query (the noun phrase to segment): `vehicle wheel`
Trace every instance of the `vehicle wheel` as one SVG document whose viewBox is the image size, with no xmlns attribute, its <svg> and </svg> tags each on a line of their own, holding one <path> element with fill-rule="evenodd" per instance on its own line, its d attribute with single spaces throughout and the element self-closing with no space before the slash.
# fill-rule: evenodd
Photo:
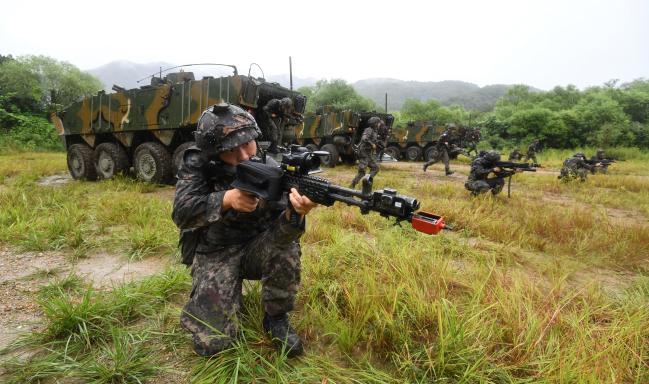
<svg viewBox="0 0 649 384">
<path fill-rule="evenodd" d="M 146 142 L 139 145 L 136 150 L 134 156 L 134 167 L 137 178 L 145 182 L 158 183 L 163 183 L 167 182 L 171 179 L 172 169 L 171 156 L 164 146 L 155 142 Z"/>
<path fill-rule="evenodd" d="M 409 147 L 406 150 L 406 159 L 409 161 L 416 161 L 420 159 L 422 154 L 422 148 L 418 146 L 414 145 Z"/>
<path fill-rule="evenodd" d="M 433 145 L 425 150 L 424 157 L 425 161 L 429 161 L 432 159 L 437 157 L 438 155 L 436 148 Z"/>
<path fill-rule="evenodd" d="M 389 155 L 395 159 L 396 160 L 400 160 L 401 156 L 401 151 L 399 147 L 395 146 L 389 146 L 385 149 L 384 153 Z"/>
<path fill-rule="evenodd" d="M 338 162 L 339 156 L 337 148 L 332 144 L 326 144 L 322 146 L 321 150 L 329 153 L 329 156 L 322 156 L 321 159 L 322 164 L 323 164 L 329 167 L 335 167 Z"/>
<path fill-rule="evenodd" d="M 176 176 L 181 167 L 185 150 L 195 145 L 195 141 L 193 141 L 183 143 L 177 147 L 173 154 L 172 158 L 173 162 L 173 176 Z"/>
<path fill-rule="evenodd" d="M 97 146 L 94 151 L 94 163 L 98 177 L 104 179 L 109 179 L 118 174 L 127 172 L 130 167 L 128 155 L 123 147 L 116 143 L 102 143 Z"/>
<path fill-rule="evenodd" d="M 70 173 L 74 179 L 81 180 L 86 180 L 93 181 L 97 179 L 97 172 L 94 163 L 94 154 L 92 149 L 85 144 L 72 144 L 67 151 L 67 163 Z"/>
<path fill-rule="evenodd" d="M 318 150 L 318 146 L 315 144 L 311 143 L 304 146 L 310 151 L 313 152 Z"/>
</svg>

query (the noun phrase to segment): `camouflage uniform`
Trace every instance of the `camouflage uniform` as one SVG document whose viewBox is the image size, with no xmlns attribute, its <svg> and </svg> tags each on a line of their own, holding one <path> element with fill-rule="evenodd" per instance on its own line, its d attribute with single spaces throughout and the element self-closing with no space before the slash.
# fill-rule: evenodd
<svg viewBox="0 0 649 384">
<path fill-rule="evenodd" d="M 378 161 L 382 161 L 383 154 L 387 146 L 388 139 L 390 134 L 389 128 L 385 122 L 381 121 L 378 128 L 377 133 L 378 142 L 377 143 L 377 150 L 378 152 L 377 157 Z"/>
<path fill-rule="evenodd" d="M 379 172 L 379 166 L 375 159 L 375 150 L 378 146 L 379 141 L 377 129 L 380 124 L 381 120 L 375 117 L 370 118 L 370 125 L 364 131 L 360 141 L 357 153 L 358 163 L 358 172 L 350 186 L 353 189 L 365 174 L 365 168 L 370 167 L 370 173 L 369 175 L 371 179 Z"/>
<path fill-rule="evenodd" d="M 449 160 L 450 140 L 450 136 L 448 132 L 444 132 L 438 139 L 436 145 L 436 156 L 434 156 L 426 162 L 424 163 L 423 168 L 424 173 L 428 167 L 433 164 L 441 160 L 445 167 L 445 174 L 450 175 L 454 173 L 454 172 L 450 170 Z"/>
<path fill-rule="evenodd" d="M 189 299 L 181 314 L 181 325 L 193 334 L 194 349 L 201 355 L 212 355 L 230 346 L 238 331 L 237 314 L 241 306 L 243 279 L 262 280 L 262 302 L 265 312 L 271 316 L 284 314 L 292 310 L 300 279 L 300 250 L 299 239 L 304 230 L 304 220 L 298 228 L 290 224 L 284 214 L 287 204 L 286 196 L 278 203 L 260 201 L 255 211 L 249 213 L 239 212 L 232 209 L 221 212 L 224 195 L 234 179 L 236 168 L 220 161 L 218 157 L 196 147 L 186 150 L 178 176 L 172 216 L 177 226 L 183 230 L 198 228 L 200 232 L 192 266 L 193 287 Z M 253 139 L 258 136 L 248 127 L 229 134 L 225 139 L 219 138 L 210 140 L 222 143 L 222 150 Z"/>
<path fill-rule="evenodd" d="M 527 152 L 524 161 L 527 162 L 531 159 L 532 161 L 533 159 L 533 164 L 538 164 L 538 161 L 536 157 L 536 153 L 540 151 L 540 141 L 536 138 L 528 147 Z"/>
<path fill-rule="evenodd" d="M 584 154 L 578 153 L 564 161 L 563 166 L 558 177 L 561 181 L 569 181 L 578 178 L 583 182 L 587 179 L 588 172 L 593 170 L 594 166 L 590 165 L 586 160 Z"/>
<path fill-rule="evenodd" d="M 470 155 L 474 151 L 477 157 L 478 152 L 477 147 L 478 144 L 481 139 L 481 133 L 479 129 L 475 128 L 470 130 L 468 141 L 466 146 L 467 148 L 466 154 Z"/>
<path fill-rule="evenodd" d="M 280 100 L 276 99 L 272 99 L 266 103 L 266 104 L 263 108 L 263 115 L 270 130 L 267 134 L 271 144 L 268 150 L 275 153 L 277 152 L 277 146 L 283 144 L 282 139 L 284 123 L 289 116 L 292 108 L 292 102 L 290 98 L 284 98 Z"/>
<path fill-rule="evenodd" d="M 492 194 L 495 195 L 502 191 L 504 184 L 504 177 L 498 176 L 489 178 L 488 175 L 494 171 L 496 162 L 500 160 L 500 155 L 494 151 L 490 151 L 486 152 L 482 152 L 472 161 L 470 173 L 468 179 L 465 183 L 465 188 L 473 193 L 474 196 L 491 190 Z"/>
<path fill-rule="evenodd" d="M 597 172 L 602 173 L 607 173 L 609 164 L 607 163 L 602 163 L 602 161 L 609 160 L 606 156 L 604 149 L 598 149 L 595 155 L 592 156 L 589 162 L 589 164 L 593 166 L 591 173 L 594 174 Z"/>
<path fill-rule="evenodd" d="M 523 156 L 518 149 L 514 149 L 509 155 L 508 160 L 511 161 L 518 161 L 522 159 L 523 157 Z"/>
</svg>

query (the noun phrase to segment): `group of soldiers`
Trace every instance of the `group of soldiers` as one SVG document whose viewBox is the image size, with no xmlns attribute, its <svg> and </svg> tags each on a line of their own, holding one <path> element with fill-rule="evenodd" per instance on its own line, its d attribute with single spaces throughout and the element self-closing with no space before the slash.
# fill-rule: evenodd
<svg viewBox="0 0 649 384">
<path fill-rule="evenodd" d="M 540 165 L 536 156 L 542 149 L 541 140 L 535 139 L 528 146 L 524 156 L 519 149 L 515 149 L 510 153 L 508 158 L 509 162 L 501 162 L 501 155 L 496 151 L 481 151 L 472 158 L 470 173 L 464 187 L 474 195 L 490 191 L 494 195 L 501 192 L 505 183 L 505 179 L 520 171 L 533 171 Z M 357 153 L 358 163 L 358 172 L 349 187 L 353 188 L 365 175 L 365 167 L 370 169 L 369 178 L 371 182 L 380 170 L 377 161 L 380 157 L 381 148 L 385 148 L 388 130 L 384 122 L 377 117 L 371 117 L 368 122 L 368 126 L 364 131 L 359 144 Z M 564 161 L 559 177 L 563 181 L 574 179 L 585 180 L 588 173 L 607 172 L 607 167 L 616 160 L 607 158 L 603 149 L 598 149 L 596 154 L 588 161 L 583 153 L 577 153 Z M 478 130 L 476 135 L 477 140 L 459 144 L 451 132 L 456 128 L 453 124 L 448 124 L 446 130 L 441 134 L 436 143 L 430 159 L 423 164 L 423 171 L 433 164 L 441 161 L 444 165 L 447 177 L 455 173 L 450 168 L 449 160 L 452 152 L 460 149 L 463 154 L 470 156 L 469 151 L 462 147 L 469 147 L 477 152 L 475 146 L 480 138 Z M 514 161 L 522 161 L 522 163 L 514 163 Z"/>
<path fill-rule="evenodd" d="M 586 180 L 588 173 L 594 174 L 597 173 L 607 173 L 610 164 L 616 161 L 615 159 L 606 157 L 605 151 L 601 148 L 596 151 L 596 154 L 592 156 L 590 160 L 587 159 L 584 153 L 579 152 L 564 161 L 560 174 L 558 178 L 563 181 L 569 181 L 574 179 L 578 179 L 583 182 Z"/>
<path fill-rule="evenodd" d="M 264 314 L 261 325 L 279 351 L 291 357 L 303 354 L 302 341 L 290 323 L 289 314 L 294 308 L 300 280 L 300 238 L 305 231 L 307 214 L 317 205 L 294 187 L 277 202 L 269 202 L 236 186 L 237 166 L 246 161 L 259 161 L 257 140 L 262 134 L 253 115 L 236 106 L 223 103 L 209 107 L 200 117 L 195 135 L 195 145 L 186 150 L 178 173 L 172 218 L 181 231 L 180 245 L 183 263 L 192 267 L 192 291 L 180 315 L 180 324 L 191 334 L 194 351 L 201 356 L 210 356 L 234 346 L 241 336 L 238 319 L 242 301 L 242 283 L 243 279 L 262 280 L 261 302 Z M 521 170 L 530 170 L 531 165 L 500 161 L 500 154 L 495 151 L 482 151 L 472 159 L 470 175 L 464 186 L 475 195 L 489 191 L 497 195 L 503 188 L 505 178 Z M 371 117 L 362 135 L 358 149 L 358 172 L 352 183 L 353 188 L 365 175 L 365 168 L 370 167 L 369 180 L 379 172 L 376 156 L 385 148 L 389 129 L 379 117 Z M 602 149 L 589 161 L 579 152 L 565 162 L 559 178 L 585 177 L 585 170 L 594 172 L 597 166 L 605 172 L 609 162 Z M 444 162 L 447 176 L 453 173 L 448 166 L 449 152 L 455 150 L 453 137 L 446 131 L 438 140 L 435 157 L 424 168 L 440 159 Z M 284 100 L 271 101 L 260 118 L 271 119 L 290 117 L 290 105 Z M 535 154 L 540 147 L 538 140 L 529 146 L 526 160 L 537 162 Z M 270 155 L 266 162 L 280 166 Z M 272 135 L 278 135 L 277 124 L 273 124 Z"/>
<path fill-rule="evenodd" d="M 509 161 L 519 161 L 525 157 L 524 160 L 527 164 L 531 159 L 534 166 L 538 166 L 538 161 L 535 154 L 541 151 L 541 144 L 539 139 L 536 139 L 528 146 L 526 154 L 524 155 L 520 152 L 518 148 L 515 148 L 509 155 Z"/>
</svg>

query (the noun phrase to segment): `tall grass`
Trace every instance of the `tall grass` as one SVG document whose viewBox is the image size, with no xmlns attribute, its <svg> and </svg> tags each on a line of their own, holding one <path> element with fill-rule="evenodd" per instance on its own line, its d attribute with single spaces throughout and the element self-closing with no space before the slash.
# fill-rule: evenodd
<svg viewBox="0 0 649 384">
<path fill-rule="evenodd" d="M 374 214 L 362 215 L 355 209 L 341 205 L 313 210 L 302 240 L 302 285 L 292 319 L 306 346 L 306 356 L 292 360 L 275 351 L 261 328 L 260 284 L 247 284 L 240 318 L 241 337 L 232 348 L 206 360 L 193 354 L 189 337 L 178 325 L 179 311 L 190 290 L 190 276 L 184 268 L 172 269 L 139 282 L 98 291 L 73 274 L 43 286 L 35 297 L 43 312 L 43 328 L 18 340 L 8 351 L 35 353 L 4 363 L 8 373 L 2 380 L 10 383 L 73 381 L 105 383 L 152 382 L 164 381 L 203 383 L 257 382 L 274 383 L 539 383 L 640 383 L 649 382 L 649 248 L 648 205 L 645 155 L 629 150 L 619 150 L 627 156 L 628 174 L 596 175 L 584 183 L 562 184 L 551 174 L 515 175 L 512 199 L 502 195 L 471 197 L 458 180 L 421 177 L 419 166 L 385 166 L 376 178 L 376 187 L 396 187 L 400 193 L 418 197 L 424 209 L 443 214 L 456 230 L 428 237 Z M 59 172 L 43 164 L 31 169 L 29 162 L 39 162 L 37 155 L 16 173 L 5 173 L 0 194 L 0 243 L 30 249 L 59 249 L 82 253 L 95 248 L 108 248 L 134 258 L 153 254 L 174 255 L 177 232 L 169 218 L 171 191 L 125 179 L 51 187 L 36 185 L 37 175 Z M 347 185 L 356 170 L 352 167 L 337 167 L 322 174 L 340 185 Z M 548 164 L 558 163 L 564 153 L 548 151 Z"/>
</svg>

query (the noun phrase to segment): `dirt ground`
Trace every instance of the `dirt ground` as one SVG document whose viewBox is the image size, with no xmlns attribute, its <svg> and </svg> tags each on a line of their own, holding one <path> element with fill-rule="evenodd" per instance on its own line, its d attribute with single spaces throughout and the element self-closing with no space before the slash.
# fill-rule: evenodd
<svg viewBox="0 0 649 384">
<path fill-rule="evenodd" d="M 40 328 L 42 314 L 35 300 L 35 296 L 40 287 L 74 273 L 98 289 L 107 288 L 120 283 L 137 280 L 162 271 L 169 265 L 170 260 L 162 258 L 149 258 L 139 261 L 129 262 L 125 256 L 103 252 L 93 254 L 72 264 L 64 252 L 22 252 L 9 248 L 0 248 L 0 349 L 4 348 L 22 334 Z"/>
</svg>

